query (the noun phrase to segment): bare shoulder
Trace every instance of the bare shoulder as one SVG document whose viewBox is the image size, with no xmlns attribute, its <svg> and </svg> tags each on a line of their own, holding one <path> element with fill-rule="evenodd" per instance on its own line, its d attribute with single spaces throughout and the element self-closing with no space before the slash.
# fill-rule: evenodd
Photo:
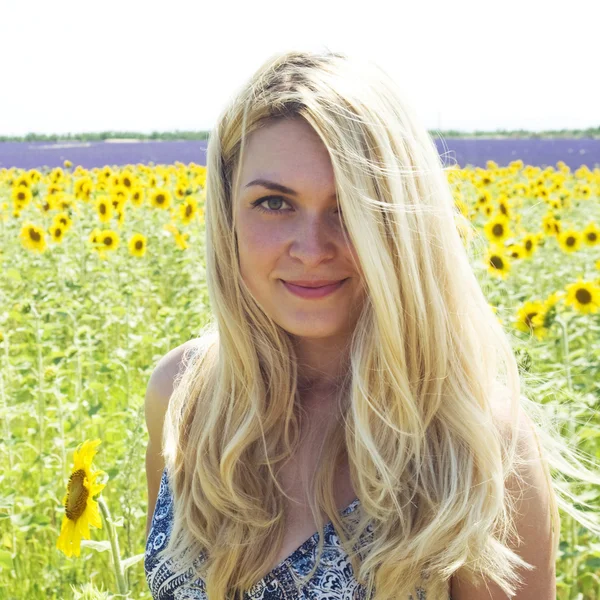
<svg viewBox="0 0 600 600">
<path fill-rule="evenodd" d="M 518 593 L 518 598 L 525 600 L 549 600 L 555 598 L 556 588 L 555 559 L 555 549 L 552 537 L 552 518 L 553 506 L 551 485 L 546 463 L 537 436 L 533 422 L 522 406 L 518 406 L 519 424 L 516 432 L 512 432 L 511 421 L 511 408 L 508 401 L 496 400 L 492 407 L 493 418 L 506 440 L 514 433 L 517 438 L 517 451 L 521 461 L 518 467 L 518 477 L 509 477 L 506 483 L 506 492 L 514 496 L 516 503 L 515 524 L 519 540 L 510 544 L 511 549 L 523 559 L 533 566 L 534 570 L 518 569 L 519 574 L 523 582 L 523 586 Z M 495 583 L 485 578 L 485 586 L 475 587 L 456 573 L 451 580 L 452 600 L 504 600 L 507 596 Z"/>
<path fill-rule="evenodd" d="M 163 420 L 178 377 L 184 370 L 188 360 L 194 350 L 200 346 L 200 338 L 195 338 L 181 344 L 164 354 L 157 362 L 150 376 L 146 390 L 145 403 L 145 414 L 150 440 L 160 447 L 159 443 L 162 433 Z"/>
<path fill-rule="evenodd" d="M 160 358 L 153 370 L 151 375 L 149 384 L 158 395 L 168 400 L 172 393 L 175 380 L 182 371 L 189 357 L 199 344 L 199 339 L 192 339 L 177 346 L 169 351 Z"/>
</svg>

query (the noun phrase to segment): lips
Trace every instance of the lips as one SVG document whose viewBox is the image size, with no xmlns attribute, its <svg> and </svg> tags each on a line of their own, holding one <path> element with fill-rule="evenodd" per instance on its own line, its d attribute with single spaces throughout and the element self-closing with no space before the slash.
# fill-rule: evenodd
<svg viewBox="0 0 600 600">
<path fill-rule="evenodd" d="M 302 288 L 312 289 L 324 287 L 333 286 L 343 282 L 345 279 L 340 280 L 333 280 L 329 281 L 321 280 L 313 282 L 298 280 L 300 281 L 295 281 L 281 280 L 285 283 L 298 287 L 304 287 Z"/>
<path fill-rule="evenodd" d="M 331 294 L 335 293 L 338 289 L 342 288 L 347 279 L 340 280 L 332 284 L 314 287 L 310 287 L 293 284 L 283 280 L 281 280 L 286 289 L 293 294 L 306 299 L 313 299 L 322 298 Z"/>
</svg>

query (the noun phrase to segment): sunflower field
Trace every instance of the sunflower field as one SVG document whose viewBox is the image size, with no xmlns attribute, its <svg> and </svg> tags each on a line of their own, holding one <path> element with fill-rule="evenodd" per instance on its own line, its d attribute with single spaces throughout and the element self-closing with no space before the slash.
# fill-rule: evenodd
<svg viewBox="0 0 600 600">
<path fill-rule="evenodd" d="M 204 272 L 204 215 L 206 167 L 195 164 L 105 166 L 88 170 L 65 161 L 63 168 L 23 170 L 0 169 L 0 403 L 2 430 L 0 445 L 0 599 L 125 598 L 150 599 L 143 567 L 147 503 L 145 456 L 147 440 L 143 398 L 152 368 L 163 354 L 194 336 L 208 320 L 210 310 Z M 448 168 L 446 174 L 455 202 L 456 224 L 488 301 L 511 339 L 529 395 L 544 404 L 552 404 L 564 436 L 593 458 L 600 459 L 600 169 L 579 168 L 572 172 L 565 163 L 543 169 L 514 161 L 504 168 L 489 160 L 485 168 Z M 600 600 L 600 543 L 584 528 L 561 512 L 561 544 L 557 567 L 557 598 Z M 598 511 L 599 490 L 592 487 L 583 490 L 592 510 Z"/>
</svg>

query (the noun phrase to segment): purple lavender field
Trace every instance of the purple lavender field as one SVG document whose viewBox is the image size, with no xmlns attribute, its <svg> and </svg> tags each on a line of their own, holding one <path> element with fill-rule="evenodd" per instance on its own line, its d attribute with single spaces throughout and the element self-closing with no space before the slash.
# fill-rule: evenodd
<svg viewBox="0 0 600 600">
<path fill-rule="evenodd" d="M 169 164 L 179 161 L 186 164 L 192 162 L 201 165 L 206 165 L 206 141 L 166 141 L 121 141 L 81 142 L 0 142 L 0 168 L 18 167 L 25 169 L 62 166 L 65 159 L 86 168 L 142 163 Z M 525 163 L 543 168 L 547 166 L 555 167 L 558 161 L 562 160 L 573 170 L 585 164 L 589 168 L 600 167 L 600 139 L 587 138 L 575 139 L 506 139 L 484 138 L 436 138 L 435 143 L 445 165 L 473 166 L 484 167 L 489 159 L 501 166 L 506 166 L 512 161 L 520 159 Z"/>
</svg>

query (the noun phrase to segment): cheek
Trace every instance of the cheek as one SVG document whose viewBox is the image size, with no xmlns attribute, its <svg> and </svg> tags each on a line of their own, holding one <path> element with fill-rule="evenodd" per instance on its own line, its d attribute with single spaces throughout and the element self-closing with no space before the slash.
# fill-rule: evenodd
<svg viewBox="0 0 600 600">
<path fill-rule="evenodd" d="M 282 251 L 284 241 L 281 228 L 277 229 L 270 225 L 258 222 L 253 223 L 249 222 L 242 225 L 238 230 L 237 236 L 241 267 L 242 273 L 245 277 L 252 276 L 252 274 L 273 268 L 277 262 Z"/>
</svg>

